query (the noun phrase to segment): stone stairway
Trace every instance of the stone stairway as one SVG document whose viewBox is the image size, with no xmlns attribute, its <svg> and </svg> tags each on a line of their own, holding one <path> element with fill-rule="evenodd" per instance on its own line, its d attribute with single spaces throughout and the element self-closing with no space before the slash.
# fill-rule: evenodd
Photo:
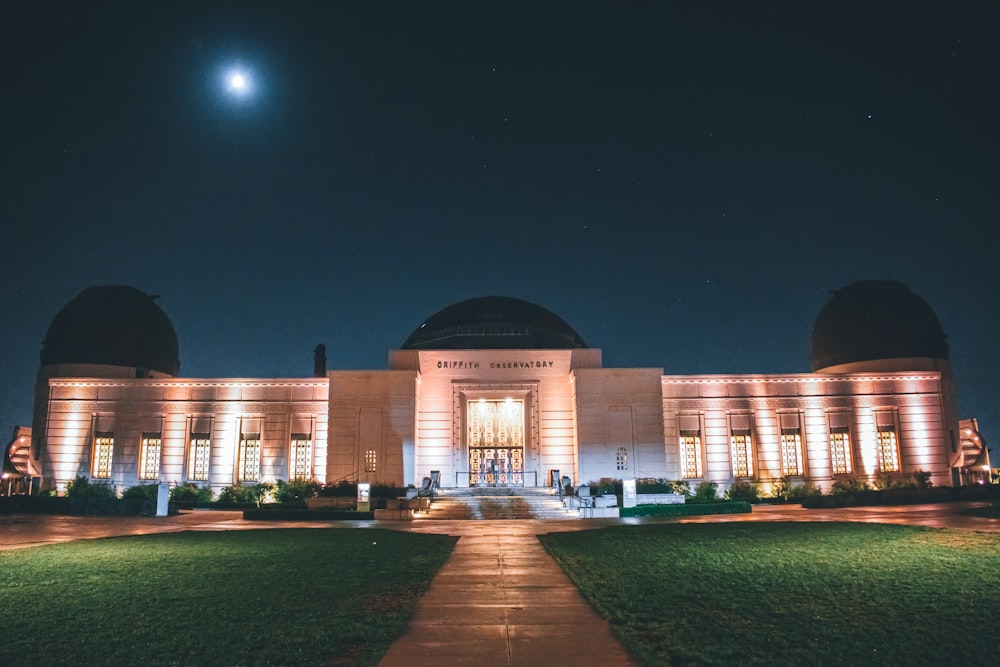
<svg viewBox="0 0 1000 667">
<path fill-rule="evenodd" d="M 546 519 L 577 519 L 581 516 L 579 510 L 569 510 L 564 507 L 559 497 L 551 494 L 548 489 L 445 489 L 435 496 L 429 511 L 419 512 L 419 519 L 456 520 L 496 519 L 503 520 Z"/>
</svg>

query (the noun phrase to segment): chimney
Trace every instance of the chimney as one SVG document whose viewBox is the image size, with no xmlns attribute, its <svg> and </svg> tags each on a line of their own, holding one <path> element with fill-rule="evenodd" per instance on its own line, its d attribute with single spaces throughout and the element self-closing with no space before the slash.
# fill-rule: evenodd
<svg viewBox="0 0 1000 667">
<path fill-rule="evenodd" d="M 314 351 L 314 370 L 313 375 L 318 378 L 322 378 L 326 376 L 326 349 L 323 343 L 317 345 Z"/>
</svg>

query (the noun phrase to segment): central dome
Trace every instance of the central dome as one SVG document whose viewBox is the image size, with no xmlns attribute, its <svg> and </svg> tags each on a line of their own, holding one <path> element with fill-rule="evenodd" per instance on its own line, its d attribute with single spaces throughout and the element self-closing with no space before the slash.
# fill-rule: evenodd
<svg viewBox="0 0 1000 667">
<path fill-rule="evenodd" d="M 446 307 L 425 320 L 404 342 L 402 349 L 419 350 L 500 349 L 575 349 L 588 347 L 581 337 L 563 320 L 541 306 L 515 298 L 499 296 L 489 296 L 471 299 Z"/>
</svg>

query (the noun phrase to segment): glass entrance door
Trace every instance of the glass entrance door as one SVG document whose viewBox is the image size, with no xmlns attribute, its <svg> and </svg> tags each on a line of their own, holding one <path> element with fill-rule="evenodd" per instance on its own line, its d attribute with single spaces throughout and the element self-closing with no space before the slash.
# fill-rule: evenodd
<svg viewBox="0 0 1000 667">
<path fill-rule="evenodd" d="M 499 400 L 481 400 L 469 402 L 467 412 L 470 486 L 524 486 L 524 401 L 511 399 Z"/>
</svg>

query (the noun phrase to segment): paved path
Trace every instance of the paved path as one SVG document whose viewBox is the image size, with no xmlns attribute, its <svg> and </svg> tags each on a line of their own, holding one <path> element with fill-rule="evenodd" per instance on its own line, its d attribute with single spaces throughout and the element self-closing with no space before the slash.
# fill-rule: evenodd
<svg viewBox="0 0 1000 667">
<path fill-rule="evenodd" d="M 433 667 L 532 665 L 636 665 L 612 632 L 609 624 L 598 616 L 535 537 L 539 522 L 493 521 L 467 521 L 459 528 L 461 536 L 450 559 L 437 575 L 419 604 L 404 636 L 394 642 L 379 667 Z"/>
</svg>

